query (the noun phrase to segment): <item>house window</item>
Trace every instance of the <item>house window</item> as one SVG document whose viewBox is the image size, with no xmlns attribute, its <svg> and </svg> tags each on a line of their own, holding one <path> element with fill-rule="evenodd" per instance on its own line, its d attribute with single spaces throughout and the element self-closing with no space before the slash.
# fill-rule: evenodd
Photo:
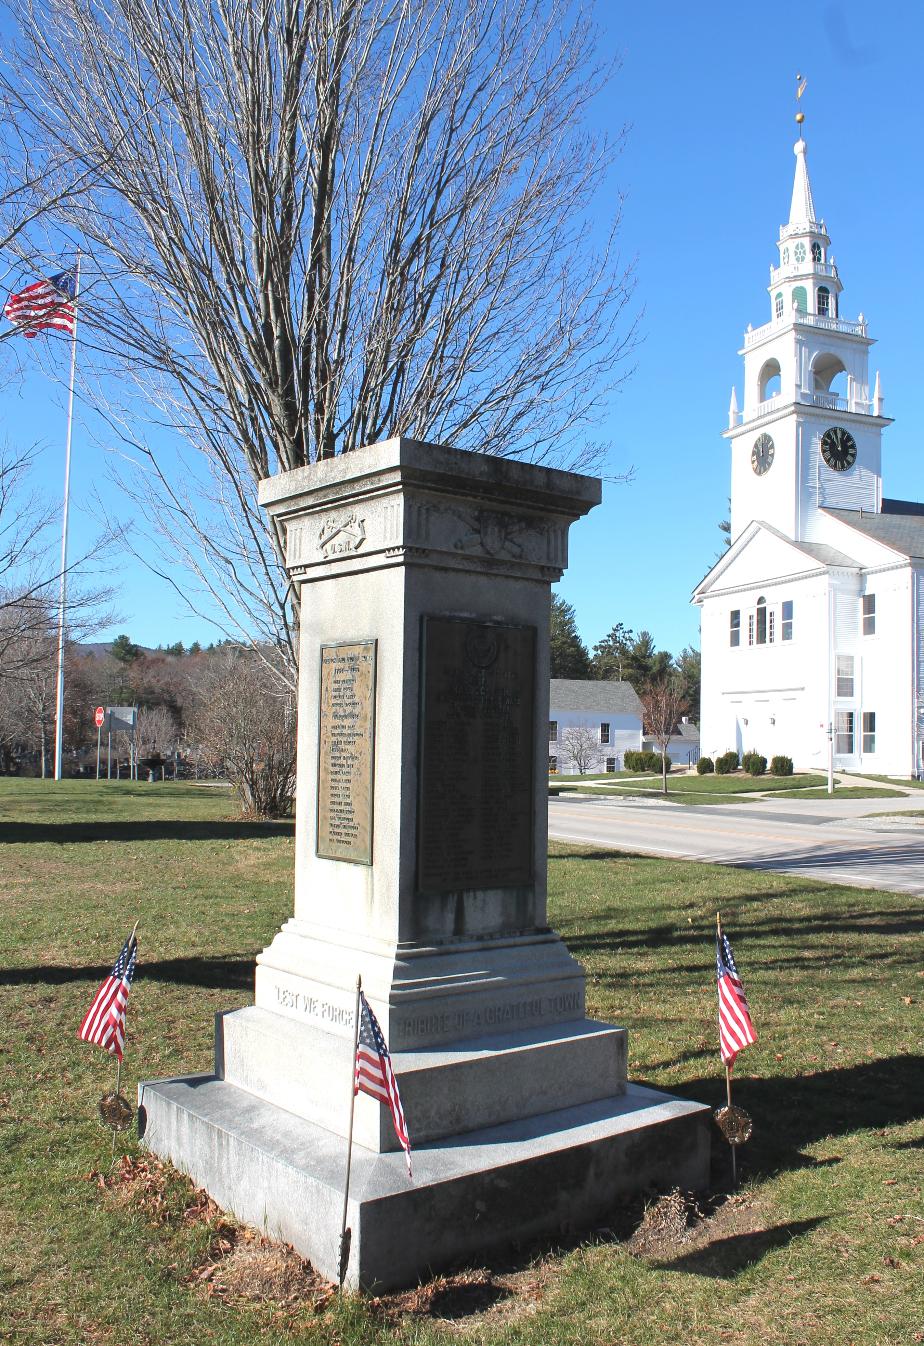
<svg viewBox="0 0 924 1346">
<path fill-rule="evenodd" d="M 830 312 L 830 291 L 825 287 L 819 287 L 817 294 L 817 310 L 819 315 L 828 316 Z"/>
<path fill-rule="evenodd" d="M 835 746 L 835 752 L 840 755 L 851 755 L 854 751 L 854 711 L 837 711 L 835 718 L 836 739 Z"/>
<path fill-rule="evenodd" d="M 870 635 L 875 634 L 876 626 L 876 599 L 874 594 L 871 594 L 862 596 L 862 629 L 863 635 Z"/>
<path fill-rule="evenodd" d="M 862 750 L 864 754 L 874 754 L 876 749 L 875 745 L 876 733 L 876 712 L 864 712 L 862 718 Z"/>
<path fill-rule="evenodd" d="M 616 757 L 606 757 L 606 772 L 613 773 L 616 771 Z"/>
<path fill-rule="evenodd" d="M 755 639 L 757 644 L 762 644 L 767 643 L 767 612 L 766 601 L 764 597 L 759 597 L 757 601 L 756 614 L 756 635 Z"/>
<path fill-rule="evenodd" d="M 792 641 L 793 619 L 793 600 L 786 600 L 782 602 L 781 611 L 781 641 Z"/>
<path fill-rule="evenodd" d="M 783 317 L 784 309 L 784 300 L 782 292 L 778 292 L 775 296 L 774 301 L 774 311 L 776 319 L 780 319 Z"/>
<path fill-rule="evenodd" d="M 741 615 L 740 610 L 731 610 L 730 615 L 729 642 L 731 647 L 736 647 L 740 646 L 741 627 Z"/>
<path fill-rule="evenodd" d="M 836 655 L 836 686 L 835 693 L 837 697 L 852 697 L 854 693 L 854 657 L 850 655 Z"/>
<path fill-rule="evenodd" d="M 552 742 L 557 741 L 558 737 L 558 722 L 550 719 L 549 724 L 549 741 Z"/>
<path fill-rule="evenodd" d="M 600 740 L 601 744 L 610 744 L 610 723 L 601 723 L 600 728 Z"/>
<path fill-rule="evenodd" d="M 557 756 L 549 755 L 548 761 L 549 763 L 549 774 L 556 774 L 558 769 L 558 761 Z"/>
</svg>

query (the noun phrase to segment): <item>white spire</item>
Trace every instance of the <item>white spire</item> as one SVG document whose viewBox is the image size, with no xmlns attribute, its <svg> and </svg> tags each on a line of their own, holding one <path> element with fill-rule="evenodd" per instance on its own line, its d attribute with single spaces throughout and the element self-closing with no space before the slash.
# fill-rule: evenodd
<svg viewBox="0 0 924 1346">
<path fill-rule="evenodd" d="M 735 386 L 733 384 L 729 407 L 729 428 L 732 429 L 738 424 L 739 412 Z"/>
<path fill-rule="evenodd" d="M 800 137 L 793 149 L 796 157 L 796 164 L 789 221 L 789 225 L 814 224 L 816 220 L 815 211 L 807 168 L 806 155 L 807 149 L 806 142 Z"/>
</svg>

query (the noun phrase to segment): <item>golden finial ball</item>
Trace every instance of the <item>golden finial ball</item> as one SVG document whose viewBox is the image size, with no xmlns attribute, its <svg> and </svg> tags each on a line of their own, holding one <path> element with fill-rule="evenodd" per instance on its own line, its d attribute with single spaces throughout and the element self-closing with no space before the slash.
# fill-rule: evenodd
<svg viewBox="0 0 924 1346">
<path fill-rule="evenodd" d="M 798 112 L 795 116 L 796 122 L 801 125 L 805 119 L 803 112 Z"/>
</svg>

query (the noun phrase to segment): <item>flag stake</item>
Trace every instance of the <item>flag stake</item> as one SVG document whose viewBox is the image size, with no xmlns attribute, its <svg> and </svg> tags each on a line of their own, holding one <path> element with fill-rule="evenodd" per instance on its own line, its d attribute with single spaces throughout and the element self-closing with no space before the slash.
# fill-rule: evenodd
<svg viewBox="0 0 924 1346">
<path fill-rule="evenodd" d="M 746 1142 L 753 1130 L 750 1114 L 732 1104 L 731 1075 L 732 1066 L 739 1051 L 756 1041 L 744 992 L 727 939 L 723 936 L 720 913 L 717 911 L 717 982 L 719 990 L 719 1018 L 720 1048 L 725 1069 L 727 1105 L 716 1110 L 715 1121 L 731 1148 L 732 1190 L 737 1189 L 737 1145 Z M 727 1036 L 731 1028 L 726 1015 L 728 1003 L 723 1004 L 723 995 L 729 996 L 729 982 L 733 977 L 734 983 L 731 994 L 737 1019 L 731 1029 L 733 1035 L 729 1043 Z"/>
<path fill-rule="evenodd" d="M 360 1022 L 361 975 L 357 975 L 354 1020 L 354 1037 L 350 1068 L 350 1099 L 347 1155 L 344 1196 L 339 1252 L 339 1289 L 342 1291 L 349 1260 L 351 1239 L 351 1232 L 347 1227 L 348 1202 L 351 1167 L 353 1128 L 356 1090 L 355 1085 L 356 1060 Z"/>
<path fill-rule="evenodd" d="M 58 634 L 58 656 L 56 702 L 55 781 L 61 780 L 63 772 L 64 667 L 68 525 L 72 434 L 78 322 L 77 311 L 80 277 L 80 253 L 78 249 L 75 270 L 74 316 L 73 326 L 65 458 L 65 470 L 61 549 L 61 565 Z"/>
</svg>

